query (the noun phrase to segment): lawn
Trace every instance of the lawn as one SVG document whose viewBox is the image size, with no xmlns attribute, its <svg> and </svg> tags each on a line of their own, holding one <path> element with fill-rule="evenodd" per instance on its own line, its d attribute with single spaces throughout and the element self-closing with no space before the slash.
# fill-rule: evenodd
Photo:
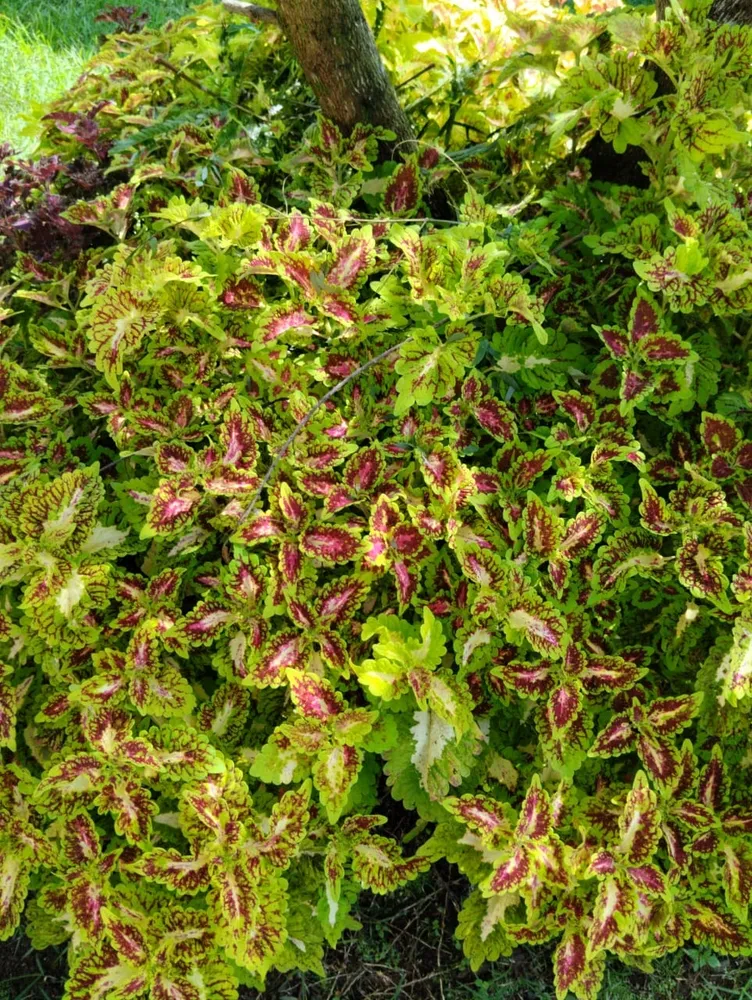
<svg viewBox="0 0 752 1000">
<path fill-rule="evenodd" d="M 3 0 L 0 4 L 0 143 L 10 142 L 15 149 L 27 153 L 35 146 L 37 131 L 36 122 L 43 106 L 60 93 L 76 79 L 86 61 L 96 48 L 98 38 L 108 29 L 106 25 L 95 22 L 96 15 L 112 4 L 104 0 Z M 182 13 L 191 6 L 188 0 L 141 0 L 136 7 L 150 14 L 150 23 L 158 25 Z"/>
</svg>

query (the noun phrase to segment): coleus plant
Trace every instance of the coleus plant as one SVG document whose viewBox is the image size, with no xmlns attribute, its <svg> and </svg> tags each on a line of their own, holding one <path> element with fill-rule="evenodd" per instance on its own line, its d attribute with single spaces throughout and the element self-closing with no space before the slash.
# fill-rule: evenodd
<svg viewBox="0 0 752 1000">
<path fill-rule="evenodd" d="M 732 956 L 752 952 L 748 915 L 752 883 L 749 711 L 752 694 L 752 395 L 748 355 L 752 268 L 749 134 L 752 32 L 707 22 L 705 4 L 675 6 L 659 25 L 650 12 L 539 5 L 528 19 L 479 2 L 472 18 L 447 4 L 420 16 L 414 5 L 389 4 L 381 37 L 407 106 L 425 118 L 422 144 L 401 163 L 378 160 L 380 131 L 358 128 L 348 137 L 300 103 L 300 77 L 273 25 L 260 30 L 208 5 L 159 34 L 132 34 L 139 21 L 129 9 L 82 79 L 46 116 L 39 161 L 23 164 L 4 154 L 0 199 L 0 643 L 0 936 L 24 927 L 36 947 L 67 944 L 71 964 L 67 1000 L 233 1000 L 240 982 L 260 986 L 270 969 L 321 971 L 325 948 L 358 927 L 352 913 L 359 892 L 391 893 L 445 858 L 471 882 L 456 931 L 474 968 L 521 945 L 553 941 L 556 995 L 596 998 L 609 954 L 641 968 L 690 941 Z M 638 186 L 591 181 L 588 142 L 595 133 L 641 169 Z M 440 184 L 454 208 L 450 220 L 429 218 L 424 199 Z M 468 148 L 467 128 L 497 137 Z"/>
</svg>

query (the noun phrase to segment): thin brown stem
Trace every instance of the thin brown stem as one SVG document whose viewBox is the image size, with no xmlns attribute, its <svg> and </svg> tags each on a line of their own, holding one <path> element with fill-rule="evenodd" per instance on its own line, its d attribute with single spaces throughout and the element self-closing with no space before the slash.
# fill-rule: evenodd
<svg viewBox="0 0 752 1000">
<path fill-rule="evenodd" d="M 321 397 L 296 425 L 275 454 L 263 478 L 237 523 L 236 530 L 242 525 L 255 510 L 262 493 L 298 436 L 314 417 L 339 391 L 366 371 L 412 341 L 413 337 L 407 337 L 398 343 L 369 359 L 338 382 Z M 567 238 L 554 248 L 554 253 L 581 239 L 581 234 Z M 488 314 L 480 313 L 467 317 L 467 323 Z M 531 264 L 518 273 L 523 275 L 529 272 L 535 265 Z M 435 325 L 435 329 L 450 321 L 448 316 Z"/>
<path fill-rule="evenodd" d="M 228 99 L 218 92 L 208 88 L 194 77 L 162 56 L 154 56 L 155 62 L 170 70 L 176 76 L 183 79 L 192 86 L 204 93 L 225 104 L 236 108 L 258 119 L 260 117 L 249 108 L 232 101 Z"/>
<path fill-rule="evenodd" d="M 412 340 L 413 339 L 409 337 L 369 359 L 337 383 L 321 397 L 296 425 L 276 453 L 260 484 L 240 518 L 238 522 L 238 527 L 243 524 L 254 510 L 264 489 L 268 484 L 277 468 L 300 433 L 327 402 L 350 382 Z"/>
</svg>

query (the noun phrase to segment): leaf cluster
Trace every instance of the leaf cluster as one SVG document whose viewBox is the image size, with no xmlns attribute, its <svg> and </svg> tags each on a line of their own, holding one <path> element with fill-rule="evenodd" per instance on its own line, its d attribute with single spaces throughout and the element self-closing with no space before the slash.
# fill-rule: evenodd
<svg viewBox="0 0 752 1000">
<path fill-rule="evenodd" d="M 469 16 L 450 5 L 389 4 L 382 33 L 398 42 L 385 51 L 423 138 L 402 163 L 378 161 L 381 131 L 358 128 L 348 137 L 317 116 L 276 28 L 242 24 L 211 4 L 155 35 L 126 18 L 74 88 L 51 109 L 36 163 L 3 158 L 0 204 L 0 937 L 10 936 L 22 920 L 34 945 L 69 943 L 68 999 L 233 1000 L 240 982 L 261 985 L 269 970 L 321 970 L 324 949 L 358 926 L 350 912 L 359 892 L 389 893 L 445 858 L 472 883 L 456 932 L 474 968 L 523 944 L 553 941 L 556 995 L 596 998 L 609 953 L 641 968 L 690 942 L 729 955 L 752 953 L 748 914 L 752 885 L 749 712 L 752 695 L 752 395 L 749 364 L 752 263 L 749 133 L 752 31 L 709 23 L 704 5 L 675 9 L 661 25 L 643 10 L 537 7 L 529 20 L 479 3 Z M 641 186 L 591 180 L 590 143 L 595 135 L 641 168 Z M 426 204 L 439 184 L 453 203 L 453 219 L 431 219 Z"/>
</svg>

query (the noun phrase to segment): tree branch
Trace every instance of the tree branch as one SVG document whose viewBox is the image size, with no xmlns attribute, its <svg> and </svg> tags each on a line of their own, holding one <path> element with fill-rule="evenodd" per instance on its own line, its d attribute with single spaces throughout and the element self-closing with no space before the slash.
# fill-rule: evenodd
<svg viewBox="0 0 752 1000">
<path fill-rule="evenodd" d="M 318 101 L 324 117 L 332 121 L 348 136 L 358 124 L 384 127 L 395 134 L 395 141 L 383 144 L 395 159 L 415 149 L 415 136 L 410 122 L 400 104 L 393 85 L 383 64 L 370 28 L 362 10 L 360 0 L 278 0 L 278 14 L 281 25 L 307 81 Z"/>
<path fill-rule="evenodd" d="M 276 11 L 272 9 L 254 3 L 244 2 L 244 0 L 222 0 L 223 6 L 231 12 L 246 17 L 252 21 L 275 24 L 279 24 L 279 19 Z"/>
</svg>

